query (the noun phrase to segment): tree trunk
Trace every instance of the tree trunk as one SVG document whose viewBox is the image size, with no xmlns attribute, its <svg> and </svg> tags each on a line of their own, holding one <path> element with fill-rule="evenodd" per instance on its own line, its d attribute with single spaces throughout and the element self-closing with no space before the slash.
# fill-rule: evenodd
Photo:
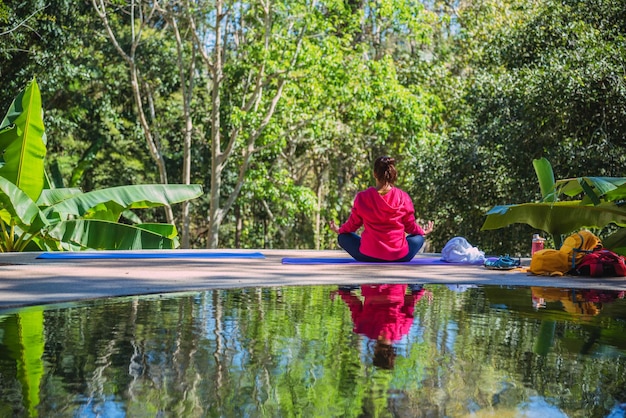
<svg viewBox="0 0 626 418">
<path fill-rule="evenodd" d="M 184 124 L 183 141 L 183 153 L 182 184 L 188 185 L 191 184 L 191 152 L 193 128 L 191 105 L 194 93 L 195 67 L 196 46 L 192 42 L 192 50 L 187 75 L 185 69 L 187 68 L 183 54 L 184 50 L 184 44 L 178 27 L 178 23 L 176 17 L 168 11 L 164 11 L 166 18 L 173 30 L 177 46 L 177 65 L 181 82 L 181 88 L 183 111 Z M 184 201 L 181 205 L 181 222 L 182 226 L 181 243 L 181 248 L 190 248 L 190 202 Z"/>
<path fill-rule="evenodd" d="M 213 55 L 213 63 L 210 68 L 212 75 L 211 106 L 211 182 L 209 216 L 209 224 L 207 240 L 207 248 L 217 248 L 219 239 L 219 229 L 221 222 L 220 193 L 221 189 L 221 178 L 223 167 L 221 144 L 221 126 L 220 122 L 221 106 L 221 100 L 220 93 L 223 73 L 222 30 L 222 13 L 223 3 L 221 0 L 217 0 L 215 4 L 215 24 L 214 28 L 215 40 Z"/>
<path fill-rule="evenodd" d="M 210 81 L 207 86 L 211 99 L 210 124 L 211 158 L 211 173 L 209 197 L 208 232 L 206 243 L 207 248 L 217 248 L 219 241 L 219 229 L 227 213 L 231 209 L 243 186 L 246 174 L 255 153 L 264 148 L 258 145 L 258 141 L 275 113 L 277 104 L 281 98 L 291 68 L 295 67 L 304 34 L 304 28 L 299 34 L 288 69 L 276 70 L 271 74 L 266 74 L 266 58 L 249 64 L 256 67 L 248 73 L 242 88 L 245 92 L 237 110 L 245 114 L 257 113 L 258 121 L 254 126 L 230 126 L 230 132 L 222 132 L 221 120 L 222 108 L 221 95 L 224 82 L 224 61 L 227 42 L 231 41 L 228 58 L 245 60 L 249 57 L 245 53 L 246 48 L 242 47 L 242 57 L 237 57 L 238 46 L 246 42 L 246 30 L 232 30 L 233 23 L 228 18 L 237 18 L 237 14 L 230 9 L 224 10 L 224 0 L 216 0 L 208 15 L 214 20 L 209 37 L 213 43 L 206 43 L 207 37 L 200 32 L 193 17 L 189 16 L 189 21 L 197 47 L 207 68 Z M 228 162 L 238 152 L 239 168 L 233 189 L 222 203 L 222 178 Z M 270 2 L 263 2 L 262 9 L 263 39 L 257 41 L 259 46 L 269 53 L 272 40 L 272 11 Z M 245 140 L 242 134 L 245 129 Z"/>
<path fill-rule="evenodd" d="M 161 184 L 168 184 L 167 172 L 164 160 L 160 149 L 160 145 L 153 135 L 152 130 L 145 112 L 143 104 L 143 97 L 141 87 L 139 80 L 139 71 L 136 65 L 135 56 L 141 37 L 140 33 L 145 22 L 140 17 L 139 26 L 136 28 L 135 16 L 136 8 L 142 6 L 137 6 L 133 3 L 130 7 L 131 13 L 131 28 L 129 52 L 127 52 L 121 47 L 109 22 L 105 4 L 102 0 L 92 0 L 93 7 L 103 23 L 108 36 L 118 53 L 124 60 L 127 64 L 130 76 L 131 88 L 135 104 L 137 108 L 137 116 L 144 133 L 149 152 L 157 167 Z M 174 218 L 171 206 L 165 205 L 165 212 L 168 223 L 174 224 Z M 143 17 L 143 12 L 137 14 Z"/>
<path fill-rule="evenodd" d="M 238 204 L 235 208 L 236 227 L 235 232 L 235 248 L 241 248 L 241 236 L 243 228 L 243 219 L 241 215 L 241 208 Z"/>
</svg>

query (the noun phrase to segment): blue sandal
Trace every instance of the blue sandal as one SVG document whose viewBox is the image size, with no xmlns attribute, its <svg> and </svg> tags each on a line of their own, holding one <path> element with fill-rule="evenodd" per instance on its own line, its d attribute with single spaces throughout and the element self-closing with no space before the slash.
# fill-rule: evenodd
<svg viewBox="0 0 626 418">
<path fill-rule="evenodd" d="M 510 270 L 519 267 L 521 264 L 521 259 L 516 260 L 512 258 L 508 254 L 497 258 L 493 257 L 491 258 L 487 258 L 484 263 L 484 267 L 488 269 L 499 270 Z"/>
</svg>

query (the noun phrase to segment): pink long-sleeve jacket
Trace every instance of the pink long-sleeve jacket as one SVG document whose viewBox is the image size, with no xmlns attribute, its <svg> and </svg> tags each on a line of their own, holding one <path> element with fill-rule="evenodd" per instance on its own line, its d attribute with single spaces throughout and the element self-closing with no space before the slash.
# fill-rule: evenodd
<svg viewBox="0 0 626 418">
<path fill-rule="evenodd" d="M 416 223 L 413 203 L 408 194 L 400 189 L 394 187 L 384 195 L 379 194 L 375 187 L 370 187 L 356 195 L 349 219 L 339 228 L 339 233 L 345 233 L 356 232 L 360 227 L 365 226 L 361 238 L 360 250 L 362 254 L 384 260 L 392 261 L 400 259 L 408 254 L 408 245 L 405 234 L 425 235 L 423 229 Z"/>
</svg>

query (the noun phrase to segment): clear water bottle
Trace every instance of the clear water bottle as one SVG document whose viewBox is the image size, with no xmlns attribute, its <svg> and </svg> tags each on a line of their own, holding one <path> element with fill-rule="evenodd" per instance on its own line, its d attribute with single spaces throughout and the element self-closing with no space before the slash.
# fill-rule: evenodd
<svg viewBox="0 0 626 418">
<path fill-rule="evenodd" d="M 545 239 L 539 236 L 539 234 L 534 234 L 532 239 L 531 256 L 537 251 L 542 250 L 544 249 L 544 245 Z"/>
</svg>

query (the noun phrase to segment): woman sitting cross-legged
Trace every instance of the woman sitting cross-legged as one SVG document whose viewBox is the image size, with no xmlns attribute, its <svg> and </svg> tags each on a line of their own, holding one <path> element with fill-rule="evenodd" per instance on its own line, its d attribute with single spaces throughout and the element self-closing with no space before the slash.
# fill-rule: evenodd
<svg viewBox="0 0 626 418">
<path fill-rule="evenodd" d="M 394 185 L 397 179 L 397 172 L 394 159 L 384 156 L 377 159 L 374 165 L 374 177 L 376 181 L 376 187 L 372 187 L 360 192 L 356 195 L 349 219 L 339 228 L 333 220 L 329 224 L 330 228 L 338 234 L 338 244 L 356 260 L 370 262 L 408 262 L 413 258 L 424 244 L 424 236 L 433 230 L 434 223 L 430 220 L 423 228 L 416 223 L 413 203 L 408 194 Z M 355 233 L 362 225 L 364 229 L 361 236 Z"/>
</svg>

